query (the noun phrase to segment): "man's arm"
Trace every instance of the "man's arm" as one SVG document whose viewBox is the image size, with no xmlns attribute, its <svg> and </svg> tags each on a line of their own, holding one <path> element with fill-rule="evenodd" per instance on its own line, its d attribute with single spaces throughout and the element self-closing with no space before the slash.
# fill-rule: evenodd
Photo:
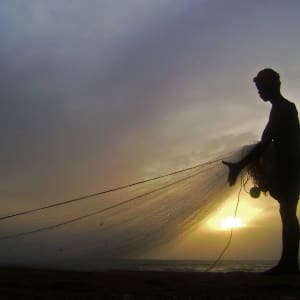
<svg viewBox="0 0 300 300">
<path fill-rule="evenodd" d="M 227 165 L 229 168 L 229 172 L 228 181 L 230 186 L 234 185 L 238 176 L 242 169 L 252 162 L 259 158 L 265 151 L 268 147 L 269 145 L 272 141 L 273 136 L 274 128 L 273 122 L 269 121 L 266 127 L 263 132 L 261 139 L 261 141 L 257 143 L 245 157 L 240 161 L 236 163 L 232 163 L 223 161 L 223 164 Z"/>
</svg>

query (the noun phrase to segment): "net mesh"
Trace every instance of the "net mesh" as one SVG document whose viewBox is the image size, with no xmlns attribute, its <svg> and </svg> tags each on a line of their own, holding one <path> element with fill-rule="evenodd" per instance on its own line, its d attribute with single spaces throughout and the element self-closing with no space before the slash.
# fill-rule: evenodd
<svg viewBox="0 0 300 300">
<path fill-rule="evenodd" d="M 93 199 L 58 208 L 52 208 L 44 212 L 37 212 L 19 217 L 17 222 L 13 220 L 5 220 L 10 229 L 11 234 L 2 235 L 2 255 L 17 253 L 21 261 L 24 257 L 37 263 L 54 261 L 61 262 L 82 260 L 97 256 L 103 260 L 138 257 L 175 239 L 179 239 L 191 233 L 198 228 L 208 215 L 216 209 L 227 197 L 231 190 L 227 183 L 228 168 L 219 161 L 180 173 L 132 187 Z M 225 158 L 229 161 L 238 161 L 245 151 L 241 149 L 231 153 L 223 154 L 219 158 Z M 20 249 L 22 249 L 22 254 L 20 257 Z M 40 253 L 44 255 L 34 255 Z"/>
</svg>

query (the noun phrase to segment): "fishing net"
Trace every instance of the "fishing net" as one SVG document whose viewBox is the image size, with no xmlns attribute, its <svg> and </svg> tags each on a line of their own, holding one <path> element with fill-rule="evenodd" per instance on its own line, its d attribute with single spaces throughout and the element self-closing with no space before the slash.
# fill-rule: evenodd
<svg viewBox="0 0 300 300">
<path fill-rule="evenodd" d="M 4 258 L 7 253 L 14 254 L 22 260 L 22 255 L 34 262 L 38 262 L 38 256 L 43 258 L 42 263 L 55 261 L 60 263 L 68 261 L 78 261 L 82 263 L 90 257 L 105 259 L 126 258 L 138 257 L 145 252 L 187 235 L 197 229 L 209 214 L 215 210 L 228 196 L 232 191 L 227 182 L 228 170 L 226 166 L 222 164 L 222 159 L 233 161 L 238 161 L 245 152 L 243 149 L 223 154 L 207 163 L 175 173 L 169 176 L 164 176 L 148 181 L 96 197 L 70 203 L 57 207 L 50 207 L 46 209 L 18 216 L 18 224 L 13 217 L 3 221 L 5 221 L 12 234 L 0 236 Z M 37 254 L 43 252 L 42 256 Z"/>
<path fill-rule="evenodd" d="M 273 144 L 271 144 L 259 159 L 256 160 L 247 166 L 247 170 L 255 186 L 259 187 L 259 190 L 265 193 L 269 191 L 274 189 L 274 187 L 280 185 L 280 169 L 278 163 L 278 159 L 276 150 L 274 148 Z"/>
</svg>

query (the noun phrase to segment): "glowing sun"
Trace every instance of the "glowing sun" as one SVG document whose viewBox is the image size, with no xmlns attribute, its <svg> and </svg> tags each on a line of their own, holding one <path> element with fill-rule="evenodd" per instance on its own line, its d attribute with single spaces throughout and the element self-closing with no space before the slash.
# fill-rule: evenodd
<svg viewBox="0 0 300 300">
<path fill-rule="evenodd" d="M 227 216 L 229 217 L 224 218 L 221 223 L 220 225 L 221 229 L 228 230 L 228 229 L 237 228 L 241 227 L 241 220 L 232 216 Z"/>
<path fill-rule="evenodd" d="M 219 207 L 214 213 L 209 216 L 206 222 L 206 228 L 212 230 L 221 231 L 225 232 L 232 229 L 232 228 L 237 229 L 244 229 L 250 226 L 253 221 L 261 215 L 262 208 L 256 207 L 256 204 L 246 198 L 240 203 L 236 217 L 234 217 L 235 207 L 235 202 L 229 198 L 226 202 Z"/>
</svg>

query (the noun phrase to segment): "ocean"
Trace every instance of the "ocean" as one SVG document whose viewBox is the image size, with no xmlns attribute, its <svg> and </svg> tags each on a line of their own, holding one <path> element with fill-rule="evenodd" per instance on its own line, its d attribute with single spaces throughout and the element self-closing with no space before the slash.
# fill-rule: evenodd
<svg viewBox="0 0 300 300">
<path fill-rule="evenodd" d="M 209 270 L 209 268 L 213 265 L 214 261 L 202 260 L 123 260 L 119 261 L 115 261 L 108 264 L 95 265 L 92 267 L 86 267 L 90 270 L 128 270 L 159 271 L 187 272 L 223 272 L 221 273 L 230 272 L 262 272 L 270 268 L 276 264 L 276 261 L 264 260 L 228 260 L 220 261 L 213 269 Z"/>
</svg>

